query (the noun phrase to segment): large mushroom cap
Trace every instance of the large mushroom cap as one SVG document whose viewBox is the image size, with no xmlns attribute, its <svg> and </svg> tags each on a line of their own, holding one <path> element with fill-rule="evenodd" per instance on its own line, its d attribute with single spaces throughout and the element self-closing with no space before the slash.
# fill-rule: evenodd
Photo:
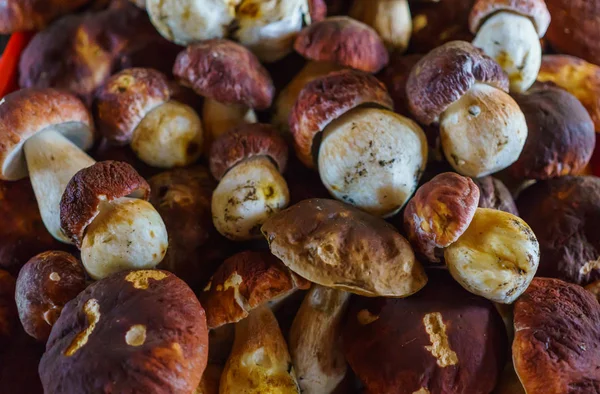
<svg viewBox="0 0 600 394">
<path fill-rule="evenodd" d="M 0 102 L 0 179 L 7 180 L 16 180 L 27 176 L 27 168 L 23 151 L 23 146 L 26 140 L 34 135 L 50 128 L 59 132 L 76 145 L 85 150 L 92 146 L 94 138 L 93 125 L 90 114 L 83 103 L 76 97 L 68 93 L 52 89 L 23 89 L 5 96 Z"/>
<path fill-rule="evenodd" d="M 45 392 L 57 393 L 62 392 L 111 392 L 115 393 L 136 392 L 162 392 L 188 394 L 197 387 L 207 363 L 208 351 L 208 334 L 204 311 L 191 289 L 173 274 L 158 270 L 142 270 L 121 272 L 94 283 L 65 306 L 51 333 L 39 370 Z"/>
<path fill-rule="evenodd" d="M 0 5 L 0 34 L 9 34 L 14 32 L 30 30 L 38 30 L 44 27 L 55 18 L 73 11 L 91 1 L 89 0 L 32 0 L 28 1 L 20 0 L 7 0 Z"/>
<path fill-rule="evenodd" d="M 476 0 L 469 16 L 469 26 L 472 33 L 476 34 L 479 29 L 486 19 L 496 13 L 503 12 L 507 12 L 525 16 L 531 20 L 535 27 L 539 37 L 542 38 L 549 26 L 551 17 L 544 0 Z"/>
</svg>

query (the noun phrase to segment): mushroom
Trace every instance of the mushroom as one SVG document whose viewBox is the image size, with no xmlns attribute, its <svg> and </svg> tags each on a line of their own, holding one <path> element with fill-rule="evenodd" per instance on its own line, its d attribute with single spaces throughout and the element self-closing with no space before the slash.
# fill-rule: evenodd
<svg viewBox="0 0 600 394">
<path fill-rule="evenodd" d="M 384 83 L 394 104 L 394 111 L 404 116 L 410 117 L 411 115 L 407 97 L 406 85 L 412 68 L 424 57 L 420 54 L 409 54 L 407 55 L 396 53 L 390 57 L 390 63 L 378 74 L 378 78 Z"/>
<path fill-rule="evenodd" d="M 346 375 L 347 365 L 342 352 L 341 333 L 341 323 L 351 295 L 347 292 L 317 285 L 314 285 L 307 294 L 292 324 L 289 337 L 289 349 L 301 391 L 305 394 L 328 394 L 333 392 Z"/>
<path fill-rule="evenodd" d="M 476 0 L 469 16 L 469 26 L 472 33 L 476 35 L 472 43 L 498 62 L 508 75 L 510 82 L 510 90 L 519 93 L 525 92 L 535 81 L 541 64 L 542 50 L 540 40 L 546 32 L 550 23 L 550 14 L 543 0 Z"/>
<path fill-rule="evenodd" d="M 15 290 L 15 279 L 6 271 L 0 269 L 0 355 L 11 341 L 15 332 L 17 318 L 18 318 L 16 306 L 14 302 Z"/>
<path fill-rule="evenodd" d="M 260 238 L 260 226 L 271 216 L 287 206 L 289 202 L 289 192 L 286 181 L 281 174 L 285 171 L 288 147 L 282 137 L 274 127 L 266 124 L 250 124 L 237 127 L 217 139 L 212 146 L 210 156 L 210 170 L 219 183 L 213 194 L 211 206 L 213 222 L 217 230 L 227 238 L 238 241 Z"/>
<path fill-rule="evenodd" d="M 540 243 L 541 259 L 537 276 L 556 278 L 569 282 L 584 285 L 600 280 L 600 239 L 595 225 L 600 219 L 600 203 L 597 197 L 600 193 L 600 179 L 592 176 L 579 177 L 567 176 L 544 181 L 540 181 L 525 189 L 517 199 L 517 205 L 523 219 L 531 226 Z"/>
<path fill-rule="evenodd" d="M 51 332 L 39 369 L 44 391 L 49 393 L 68 392 L 92 392 L 103 391 L 119 393 L 139 391 L 190 394 L 198 385 L 207 363 L 208 351 L 208 333 L 204 311 L 191 289 L 182 281 L 170 273 L 158 270 L 122 271 L 94 283 L 66 305 Z"/>
<path fill-rule="evenodd" d="M 60 202 L 60 219 L 63 232 L 80 248 L 82 262 L 89 275 L 94 279 L 101 279 L 119 270 L 153 268 L 164 258 L 168 244 L 167 231 L 160 215 L 147 200 L 150 191 L 147 183 L 130 165 L 120 162 L 105 161 L 97 163 L 76 173 L 69 182 Z"/>
<path fill-rule="evenodd" d="M 600 385 L 600 305 L 594 296 L 579 286 L 567 283 L 557 279 L 543 278 L 536 278 L 516 303 L 514 313 L 515 337 L 512 347 L 514 366 L 520 380 L 528 394 L 560 394 L 568 392 L 593 393 Z"/>
<path fill-rule="evenodd" d="M 235 331 L 235 339 L 232 351 L 221 376 L 220 387 L 220 394 L 242 393 L 255 394 L 274 392 L 290 394 L 300 392 L 287 346 L 274 315 L 266 305 L 256 309 L 245 319 L 236 324 Z"/>
<path fill-rule="evenodd" d="M 497 172 L 507 167 L 518 159 L 527 138 L 527 127 L 524 115 L 516 103 L 506 92 L 508 88 L 508 79 L 499 65 L 480 50 L 466 42 L 454 41 L 435 49 L 423 58 L 413 68 L 406 86 L 410 108 L 416 119 L 421 123 L 427 125 L 439 122 L 442 148 L 446 157 L 454 169 L 462 175 L 480 177 Z"/>
<path fill-rule="evenodd" d="M 592 283 L 591 283 L 584 288 L 589 291 L 594 295 L 595 295 L 599 302 L 600 302 L 600 280 L 597 281 Z"/>
<path fill-rule="evenodd" d="M 40 342 L 45 342 L 48 338 L 52 327 L 59 317 L 66 303 L 73 299 L 86 288 L 85 273 L 78 260 L 69 253 L 58 251 L 50 251 L 36 255 L 25 264 L 19 273 L 16 283 L 16 292 L 15 297 L 21 323 L 28 334 Z"/>
<path fill-rule="evenodd" d="M 207 314 L 207 321 L 209 329 L 218 328 L 226 324 L 239 322 L 248 316 L 255 309 L 268 303 L 273 303 L 286 297 L 298 290 L 309 288 L 310 283 L 292 272 L 275 257 L 267 251 L 246 251 L 237 254 L 225 260 L 217 270 L 200 296 L 202 303 L 206 308 Z"/>
<path fill-rule="evenodd" d="M 310 281 L 324 286 L 368 296 L 406 297 L 420 290 L 427 283 L 427 278 L 421 265 L 416 261 L 410 244 L 390 225 L 383 220 L 368 214 L 353 207 L 334 200 L 322 199 L 309 199 L 301 202 L 271 217 L 262 227 L 262 231 L 269 244 L 271 252 L 283 261 L 292 271 Z"/>
<path fill-rule="evenodd" d="M 473 179 L 473 181 L 479 188 L 480 192 L 479 207 L 484 208 L 496 209 L 502 211 L 510 213 L 516 216 L 519 216 L 515 201 L 507 187 L 500 180 L 487 175 L 486 177 Z"/>
<path fill-rule="evenodd" d="M 156 70 L 140 68 L 131 68 L 120 72 L 109 78 L 96 94 L 95 109 L 98 129 L 109 142 L 118 145 L 131 144 L 132 149 L 143 162 L 154 167 L 167 168 L 178 166 L 186 166 L 196 161 L 202 153 L 203 133 L 201 121 L 194 109 L 171 98 L 171 93 L 166 76 Z"/>
<path fill-rule="evenodd" d="M 2 6 L 0 10 L 0 34 L 10 34 L 15 32 L 31 30 L 39 30 L 43 28 L 53 20 L 60 16 L 77 10 L 77 9 L 90 2 L 90 0 L 75 0 L 71 1 L 59 0 L 36 0 L 32 1 L 12 0 L 8 0 Z"/>
<path fill-rule="evenodd" d="M 388 110 L 392 108 L 392 102 L 383 85 L 372 76 L 359 71 L 343 70 L 314 80 L 306 85 L 300 94 L 290 116 L 290 128 L 294 137 L 296 152 L 299 158 L 306 166 L 314 168 L 317 156 L 320 178 L 332 196 L 375 215 L 386 217 L 392 216 L 400 210 L 415 190 L 427 160 L 427 141 L 422 129 L 411 120 Z M 322 132 L 320 146 L 317 136 Z"/>
<path fill-rule="evenodd" d="M 430 270 L 430 281 L 421 292 L 405 299 L 356 297 L 350 305 L 343 328 L 343 348 L 346 359 L 369 393 L 398 394 L 454 393 L 459 394 L 490 393 L 495 386 L 506 360 L 507 341 L 504 325 L 492 303 L 482 298 L 474 297 L 455 283 L 444 270 Z"/>
</svg>

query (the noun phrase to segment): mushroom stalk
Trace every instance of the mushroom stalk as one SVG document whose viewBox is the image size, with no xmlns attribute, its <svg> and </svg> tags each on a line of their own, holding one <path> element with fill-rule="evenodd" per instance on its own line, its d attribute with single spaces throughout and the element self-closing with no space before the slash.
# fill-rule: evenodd
<svg viewBox="0 0 600 394">
<path fill-rule="evenodd" d="M 28 139 L 24 145 L 24 149 L 31 182 L 38 204 L 43 222 L 52 236 L 62 242 L 71 244 L 73 242 L 61 231 L 60 218 L 60 201 L 63 193 L 69 181 L 75 173 L 83 168 L 93 165 L 95 161 L 57 130 L 51 128 Z"/>
</svg>

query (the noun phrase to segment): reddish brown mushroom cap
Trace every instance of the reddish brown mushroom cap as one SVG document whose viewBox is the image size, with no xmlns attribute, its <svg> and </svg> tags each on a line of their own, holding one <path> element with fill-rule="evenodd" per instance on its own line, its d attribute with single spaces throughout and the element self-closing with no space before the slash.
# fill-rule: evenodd
<svg viewBox="0 0 600 394">
<path fill-rule="evenodd" d="M 81 245 L 86 228 L 99 213 L 101 204 L 115 200 L 122 197 L 131 196 L 147 200 L 150 192 L 150 188 L 147 182 L 128 163 L 113 161 L 99 162 L 76 173 L 67 185 L 62 197 L 60 204 L 61 227 L 66 235 L 73 240 L 78 247 Z"/>
<path fill-rule="evenodd" d="M 208 353 L 208 333 L 204 311 L 191 289 L 173 274 L 158 270 L 141 270 L 120 272 L 94 283 L 66 305 L 52 331 L 39 367 L 40 375 L 45 392 L 109 392 L 116 393 L 135 392 L 189 394 L 197 387 L 207 363 Z"/>
<path fill-rule="evenodd" d="M 38 30 L 44 27 L 54 19 L 60 16 L 74 11 L 91 0 L 31 0 L 27 1 L 19 0 L 6 0 L 0 8 L 0 34 L 10 34 L 14 32 L 33 30 Z"/>
<path fill-rule="evenodd" d="M 498 12 L 508 12 L 524 16 L 530 19 L 533 23 L 540 38 L 543 37 L 550 24 L 551 17 L 544 0 L 476 0 L 469 16 L 469 26 L 472 33 L 476 34 L 479 29 L 486 19 Z"/>
<path fill-rule="evenodd" d="M 469 43 L 462 41 L 453 41 L 435 49 L 425 56 L 413 67 L 407 83 L 407 94 L 410 108 L 412 113 L 419 122 L 426 125 L 436 122 L 441 114 L 453 103 L 459 99 L 476 83 L 485 83 L 508 93 L 509 81 L 499 64 Z"/>
<path fill-rule="evenodd" d="M 386 90 L 384 85 L 371 75 L 358 71 L 344 70 L 337 72 L 331 73 L 324 77 L 313 80 L 302 89 L 291 112 L 289 123 L 294 139 L 297 156 L 305 165 L 311 168 L 315 167 L 313 152 L 313 143 L 316 135 L 322 131 L 329 123 L 354 108 L 364 105 L 374 105 L 389 109 L 393 108 L 393 103 Z"/>
<path fill-rule="evenodd" d="M 486 177 L 473 179 L 473 181 L 479 188 L 480 192 L 479 207 L 482 208 L 496 209 L 502 211 L 510 213 L 516 216 L 519 216 L 515 201 L 514 201 L 513 197 L 507 187 L 500 180 L 487 175 Z"/>
<path fill-rule="evenodd" d="M 595 282 L 594 282 L 586 286 L 585 289 L 592 293 L 598 300 L 600 303 L 600 280 Z"/>
<path fill-rule="evenodd" d="M 526 291 L 515 304 L 514 313 L 515 337 L 512 347 L 515 369 L 527 393 L 561 394 L 566 393 L 581 394 L 598 392 L 600 385 L 600 305 L 593 295 L 579 286 L 567 283 L 557 279 L 535 278 Z"/>
<path fill-rule="evenodd" d="M 232 41 L 221 39 L 213 39 L 189 46 L 178 55 L 172 71 L 182 84 L 189 86 L 198 94 L 225 104 L 240 104 L 251 108 L 263 110 L 270 107 L 274 97 L 275 91 L 271 78 L 267 71 L 260 63 L 256 56 L 243 46 Z"/>
<path fill-rule="evenodd" d="M 95 115 L 98 128 L 104 137 L 112 143 L 122 145 L 129 143 L 133 136 L 134 131 L 145 116 L 153 109 L 166 102 L 170 99 L 170 90 L 168 81 L 165 75 L 153 69 L 133 68 L 121 71 L 109 78 L 96 94 L 95 107 Z"/>
<path fill-rule="evenodd" d="M 348 17 L 332 17 L 312 24 L 301 31 L 295 41 L 294 48 L 297 52 L 306 58 L 316 61 L 336 63 L 341 66 L 348 67 L 371 73 L 375 73 L 381 70 L 390 60 L 385 45 L 375 30 L 363 23 Z"/>
<path fill-rule="evenodd" d="M 285 172 L 288 156 L 288 147 L 286 142 L 276 128 L 268 124 L 263 124 L 253 123 L 239 126 L 228 132 L 220 136 L 211 146 L 210 159 L 210 167 L 212 175 L 218 180 L 222 178 L 228 170 L 244 160 L 252 157 L 261 156 L 267 157 L 273 161 L 281 173 Z"/>
</svg>

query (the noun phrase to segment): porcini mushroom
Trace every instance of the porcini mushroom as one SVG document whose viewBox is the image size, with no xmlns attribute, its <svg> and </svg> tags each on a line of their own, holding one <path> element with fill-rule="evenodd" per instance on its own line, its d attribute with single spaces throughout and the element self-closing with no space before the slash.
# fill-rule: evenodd
<svg viewBox="0 0 600 394">
<path fill-rule="evenodd" d="M 510 82 L 510 90 L 518 93 L 525 92 L 535 82 L 541 63 L 542 51 L 540 40 L 544 35 L 550 24 L 551 17 L 544 0 L 476 0 L 469 16 L 469 25 L 472 33 L 477 35 L 472 43 L 498 62 L 508 75 Z"/>
<path fill-rule="evenodd" d="M 74 11 L 91 1 L 89 0 L 75 0 L 71 1 L 59 0 L 37 0 L 31 1 L 13 0 L 9 0 L 2 5 L 0 12 L 0 34 L 10 34 L 14 32 L 33 30 L 38 30 L 45 27 L 48 23 L 60 16 Z"/>
</svg>

